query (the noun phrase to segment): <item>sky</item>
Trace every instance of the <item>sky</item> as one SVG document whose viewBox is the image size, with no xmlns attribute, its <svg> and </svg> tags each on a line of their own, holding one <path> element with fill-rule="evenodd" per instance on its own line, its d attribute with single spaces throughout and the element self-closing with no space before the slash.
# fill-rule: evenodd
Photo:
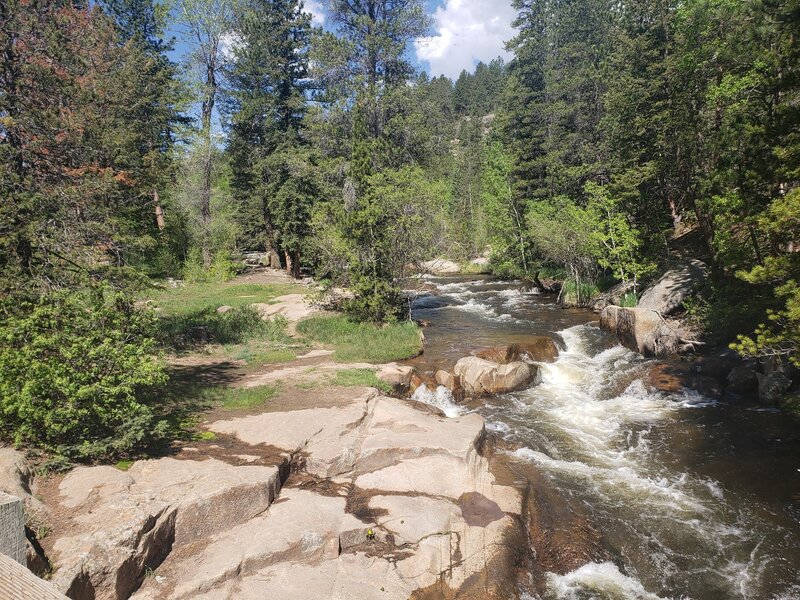
<svg viewBox="0 0 800 600">
<path fill-rule="evenodd" d="M 471 72 L 478 61 L 489 62 L 499 56 L 507 60 L 511 57 L 504 49 L 504 43 L 515 35 L 511 23 L 516 15 L 510 0 L 426 0 L 426 8 L 433 19 L 431 36 L 415 40 L 410 50 L 410 57 L 415 64 L 432 76 L 444 75 L 454 79 L 465 69 Z M 305 0 L 305 9 L 312 14 L 316 25 L 331 26 L 327 19 L 322 0 Z"/>
</svg>

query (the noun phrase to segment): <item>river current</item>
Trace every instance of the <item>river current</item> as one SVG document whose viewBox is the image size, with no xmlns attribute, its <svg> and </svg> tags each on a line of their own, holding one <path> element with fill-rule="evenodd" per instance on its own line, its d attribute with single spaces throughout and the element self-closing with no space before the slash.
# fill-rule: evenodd
<svg viewBox="0 0 800 600">
<path fill-rule="evenodd" d="M 520 282 L 503 282 L 480 276 L 447 278 L 424 278 L 412 304 L 413 317 L 427 321 L 425 354 L 414 362 L 419 370 L 451 369 L 458 359 L 484 347 L 522 342 L 532 335 L 551 335 L 562 349 L 556 363 L 542 365 L 542 384 L 525 391 L 491 398 L 475 409 L 487 419 L 487 428 L 507 441 L 517 459 L 531 462 L 561 497 L 579 505 L 599 532 L 608 560 L 587 564 L 567 573 L 547 573 L 540 599 L 680 599 L 715 600 L 726 599 L 781 600 L 800 599 L 800 421 L 754 404 L 717 402 L 691 390 L 669 393 L 648 390 L 642 379 L 655 363 L 623 348 L 592 322 L 597 318 L 590 311 L 561 309 L 552 297 L 524 292 Z M 468 410 L 455 404 L 444 389 L 418 392 L 418 399 L 440 406 L 450 417 Z"/>
</svg>

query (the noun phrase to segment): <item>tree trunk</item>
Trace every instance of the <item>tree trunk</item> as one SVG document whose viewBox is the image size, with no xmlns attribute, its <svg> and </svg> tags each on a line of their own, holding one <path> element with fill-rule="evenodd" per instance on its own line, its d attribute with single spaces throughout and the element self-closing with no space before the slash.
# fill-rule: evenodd
<svg viewBox="0 0 800 600">
<path fill-rule="evenodd" d="M 161 205 L 159 196 L 158 192 L 155 188 L 153 191 L 153 198 L 155 207 L 155 211 L 156 223 L 159 231 L 163 231 L 165 228 L 165 221 L 164 216 L 163 209 Z"/>
<path fill-rule="evenodd" d="M 202 104 L 202 124 L 205 149 L 203 167 L 200 212 L 202 232 L 201 237 L 201 247 L 204 266 L 210 268 L 212 261 L 210 228 L 211 220 L 211 211 L 210 204 L 211 200 L 212 160 L 212 118 L 217 88 L 216 75 L 216 51 L 206 67 L 206 94 Z"/>
<path fill-rule="evenodd" d="M 286 273 L 297 280 L 300 276 L 300 256 L 299 251 L 295 250 L 289 251 L 290 250 L 285 250 Z"/>
</svg>

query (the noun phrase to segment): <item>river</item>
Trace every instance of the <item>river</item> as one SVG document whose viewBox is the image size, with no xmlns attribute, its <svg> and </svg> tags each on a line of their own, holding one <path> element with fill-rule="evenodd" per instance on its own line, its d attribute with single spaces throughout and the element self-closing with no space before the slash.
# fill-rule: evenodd
<svg viewBox="0 0 800 600">
<path fill-rule="evenodd" d="M 427 320 L 425 355 L 413 361 L 419 370 L 451 369 L 457 360 L 483 347 L 521 342 L 532 335 L 551 335 L 562 348 L 556 363 L 542 365 L 542 383 L 528 390 L 489 399 L 473 408 L 486 418 L 488 429 L 506 441 L 517 459 L 531 462 L 562 499 L 581 507 L 599 533 L 608 560 L 590 563 L 568 572 L 546 574 L 540 599 L 657 599 L 662 598 L 784 600 L 800 598 L 800 421 L 754 404 L 717 402 L 692 391 L 669 393 L 650 391 L 641 379 L 655 363 L 623 348 L 592 322 L 597 318 L 589 311 L 560 309 L 552 297 L 522 292 L 520 282 L 502 282 L 485 276 L 424 278 L 411 308 L 415 319 Z M 450 416 L 466 410 L 452 403 L 442 388 L 423 399 L 444 409 Z"/>
</svg>

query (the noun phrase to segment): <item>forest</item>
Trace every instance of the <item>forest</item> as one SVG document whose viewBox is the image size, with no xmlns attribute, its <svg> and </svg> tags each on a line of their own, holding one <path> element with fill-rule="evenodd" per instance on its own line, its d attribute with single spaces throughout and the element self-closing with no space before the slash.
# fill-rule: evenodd
<svg viewBox="0 0 800 600">
<path fill-rule="evenodd" d="M 0 410 L 0 437 L 78 460 L 126 455 L 168 431 L 155 400 L 168 381 L 156 316 L 138 300 L 142 292 L 166 281 L 224 281 L 236 275 L 245 253 L 258 251 L 294 278 L 311 276 L 327 289 L 349 289 L 340 307 L 355 322 L 382 324 L 409 319 L 402 283 L 426 260 L 443 257 L 465 265 L 484 255 L 495 275 L 535 283 L 560 282 L 562 302 L 581 306 L 617 282 L 633 285 L 624 302 L 635 305 L 637 289 L 679 253 L 706 259 L 713 269 L 702 293 L 685 311 L 702 331 L 746 356 L 777 356 L 800 362 L 800 1 L 788 0 L 514 0 L 516 36 L 506 43 L 513 58 L 478 64 L 455 79 L 428 74 L 411 63 L 407 49 L 432 26 L 421 0 L 327 0 L 328 27 L 316 27 L 300 0 L 0 0 Z M 175 45 L 188 49 L 181 61 L 174 58 Z"/>
</svg>

